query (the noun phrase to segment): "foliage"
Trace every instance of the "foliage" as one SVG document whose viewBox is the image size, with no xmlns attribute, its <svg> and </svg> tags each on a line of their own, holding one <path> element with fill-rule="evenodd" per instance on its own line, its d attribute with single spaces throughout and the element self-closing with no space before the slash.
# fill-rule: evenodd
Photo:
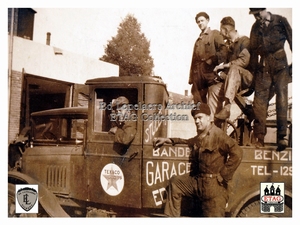
<svg viewBox="0 0 300 225">
<path fill-rule="evenodd" d="M 120 69 L 119 76 L 130 76 L 134 75 L 143 76 L 152 76 L 152 70 L 154 66 L 153 59 L 150 55 L 150 42 L 146 39 L 145 35 L 141 31 L 141 25 L 134 16 L 129 14 L 120 24 L 118 28 L 118 32 L 116 36 L 109 40 L 107 45 L 105 49 L 105 53 L 100 59 L 104 61 L 118 65 Z"/>
</svg>

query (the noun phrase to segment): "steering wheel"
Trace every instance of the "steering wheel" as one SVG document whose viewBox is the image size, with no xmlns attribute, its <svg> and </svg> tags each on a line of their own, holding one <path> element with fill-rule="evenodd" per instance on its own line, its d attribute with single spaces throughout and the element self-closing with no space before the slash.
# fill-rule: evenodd
<svg viewBox="0 0 300 225">
<path fill-rule="evenodd" d="M 56 135 L 50 131 L 53 126 L 53 125 L 52 123 L 48 123 L 44 129 L 41 136 L 46 139 L 51 139 L 49 140 L 57 139 Z"/>
<path fill-rule="evenodd" d="M 56 135 L 54 134 L 50 131 L 47 131 L 43 133 L 42 137 L 46 139 L 51 139 L 49 140 L 57 139 Z"/>
</svg>

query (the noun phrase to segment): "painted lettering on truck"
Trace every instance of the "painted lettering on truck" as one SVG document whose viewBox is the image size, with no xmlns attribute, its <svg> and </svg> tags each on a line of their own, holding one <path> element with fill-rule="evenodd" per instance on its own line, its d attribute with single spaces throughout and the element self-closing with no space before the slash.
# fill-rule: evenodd
<svg viewBox="0 0 300 225">
<path fill-rule="evenodd" d="M 292 176 L 292 166 L 286 165 L 282 163 L 292 162 L 292 152 L 290 151 L 286 151 L 278 152 L 273 150 L 263 149 L 257 149 L 255 150 L 254 151 L 254 160 L 260 163 L 260 165 L 251 165 L 252 171 L 252 175 L 264 176 L 267 175 L 271 176 L 275 175 L 284 176 Z M 268 163 L 265 164 L 267 165 L 263 165 L 262 166 L 260 162 L 264 162 L 265 161 L 269 162 L 268 161 L 272 162 L 272 164 Z"/>
</svg>

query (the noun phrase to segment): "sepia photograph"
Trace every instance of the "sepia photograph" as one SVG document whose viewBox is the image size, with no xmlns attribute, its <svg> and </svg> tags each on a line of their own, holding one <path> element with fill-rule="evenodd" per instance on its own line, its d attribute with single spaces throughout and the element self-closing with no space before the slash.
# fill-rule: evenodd
<svg viewBox="0 0 300 225">
<path fill-rule="evenodd" d="M 294 194 L 296 180 L 293 160 L 295 156 L 293 150 L 297 143 L 293 129 L 293 51 L 292 46 L 296 11 L 292 4 L 284 6 L 269 3 L 265 5 L 247 3 L 216 7 L 198 2 L 181 7 L 173 7 L 166 4 L 152 6 L 148 3 L 143 6 L 130 4 L 126 7 L 119 6 L 73 7 L 14 4 L 6 7 L 7 31 L 7 70 L 7 127 L 6 131 L 7 164 L 4 174 L 8 195 L 6 220 L 13 222 L 15 217 L 44 218 L 147 218 L 148 223 L 153 218 L 161 220 L 180 217 L 197 219 L 206 218 L 271 218 L 281 218 L 294 219 L 297 215 L 297 201 Z"/>
</svg>

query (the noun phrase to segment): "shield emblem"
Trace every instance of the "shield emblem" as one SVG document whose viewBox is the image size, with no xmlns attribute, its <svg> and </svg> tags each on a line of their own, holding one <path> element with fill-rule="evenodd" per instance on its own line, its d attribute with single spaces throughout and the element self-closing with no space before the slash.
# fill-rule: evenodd
<svg viewBox="0 0 300 225">
<path fill-rule="evenodd" d="M 35 189 L 27 187 L 23 188 L 22 188 L 17 191 L 17 200 L 22 209 L 26 211 L 27 212 L 31 210 L 37 201 L 38 195 L 37 191 Z"/>
</svg>

